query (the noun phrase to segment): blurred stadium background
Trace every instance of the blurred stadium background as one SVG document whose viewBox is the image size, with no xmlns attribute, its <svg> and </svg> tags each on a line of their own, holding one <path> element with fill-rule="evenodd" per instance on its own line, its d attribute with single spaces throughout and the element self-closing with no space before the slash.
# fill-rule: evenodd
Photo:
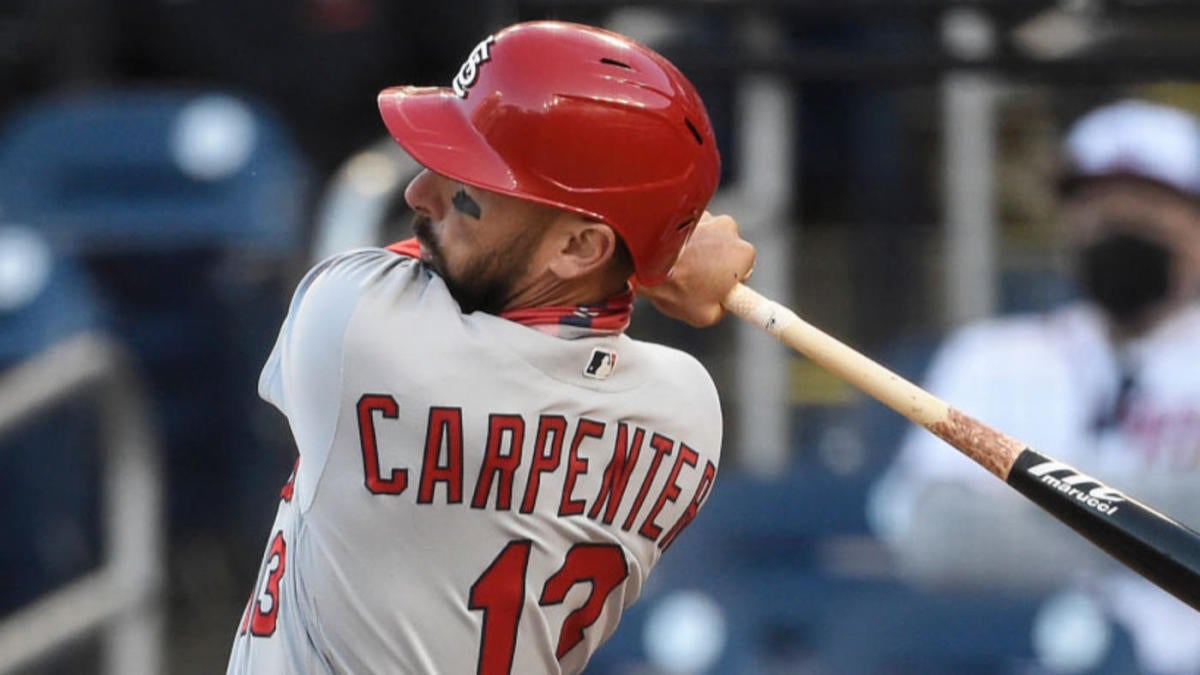
<svg viewBox="0 0 1200 675">
<path fill-rule="evenodd" d="M 726 160 L 716 208 L 734 214 L 761 253 L 754 285 L 901 373 L 917 379 L 939 335 L 964 321 L 1000 311 L 1044 308 L 1070 295 L 1054 226 L 1055 131 L 1091 104 L 1135 93 L 1200 111 L 1200 4 L 1191 0 L 667 0 L 619 3 L 599 0 L 253 0 L 8 0 L 0 7 L 0 464 L 0 673 L 221 673 L 293 455 L 281 417 L 256 398 L 255 383 L 296 279 L 315 260 L 329 252 L 404 236 L 408 222 L 400 192 L 416 167 L 386 140 L 373 103 L 377 90 L 398 83 L 444 84 L 481 35 L 516 20 L 555 18 L 605 25 L 641 39 L 673 58 L 704 91 Z M 918 588 L 903 581 L 868 526 L 865 496 L 905 428 L 901 419 L 735 321 L 697 332 L 645 309 L 639 310 L 633 334 L 685 347 L 710 365 L 725 396 L 728 431 L 722 475 L 704 514 L 679 542 L 589 673 L 1131 673 L 1127 638 L 1066 598 L 1010 588 Z"/>
</svg>

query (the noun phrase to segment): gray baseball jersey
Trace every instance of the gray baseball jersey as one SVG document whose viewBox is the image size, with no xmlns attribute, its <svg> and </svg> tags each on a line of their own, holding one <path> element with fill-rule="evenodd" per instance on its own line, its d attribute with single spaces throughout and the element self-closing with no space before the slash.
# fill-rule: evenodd
<svg viewBox="0 0 1200 675">
<path fill-rule="evenodd" d="M 259 575 L 234 643 L 227 673 L 484 673 L 579 673 L 637 596 L 660 555 L 698 512 L 716 476 L 722 428 L 716 390 L 702 365 L 680 351 L 614 334 L 583 334 L 567 340 L 490 314 L 462 314 L 440 278 L 418 261 L 380 248 L 337 256 L 313 269 L 302 281 L 260 380 L 260 394 L 286 415 L 299 451 L 298 465 L 283 494 Z"/>
</svg>

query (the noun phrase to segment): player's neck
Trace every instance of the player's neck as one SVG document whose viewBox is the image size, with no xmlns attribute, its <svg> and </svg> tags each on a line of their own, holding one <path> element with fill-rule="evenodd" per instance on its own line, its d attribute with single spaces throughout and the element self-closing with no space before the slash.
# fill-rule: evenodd
<svg viewBox="0 0 1200 675">
<path fill-rule="evenodd" d="M 504 306 L 504 311 L 527 309 L 531 307 L 556 307 L 600 304 L 625 290 L 629 282 L 615 270 L 602 266 L 579 276 L 573 276 L 568 279 L 555 274 L 549 269 L 543 269 L 538 273 L 531 274 L 514 288 L 514 292 Z"/>
<path fill-rule="evenodd" d="M 626 280 L 608 278 L 602 274 L 596 274 L 574 279 L 567 280 L 548 274 L 534 280 L 527 286 L 517 291 L 505 306 L 504 311 L 537 307 L 555 307 L 589 305 L 600 303 L 624 291 L 626 287 Z"/>
</svg>

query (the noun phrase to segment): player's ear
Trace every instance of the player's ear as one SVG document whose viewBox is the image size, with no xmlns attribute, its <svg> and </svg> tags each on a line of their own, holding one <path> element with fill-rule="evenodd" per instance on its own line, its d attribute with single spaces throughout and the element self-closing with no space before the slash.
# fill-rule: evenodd
<svg viewBox="0 0 1200 675">
<path fill-rule="evenodd" d="M 550 262 L 550 269 L 558 277 L 564 279 L 576 279 L 590 274 L 604 267 L 612 257 L 617 246 L 616 234 L 608 225 L 576 214 L 564 213 L 553 226 L 556 254 Z"/>
</svg>

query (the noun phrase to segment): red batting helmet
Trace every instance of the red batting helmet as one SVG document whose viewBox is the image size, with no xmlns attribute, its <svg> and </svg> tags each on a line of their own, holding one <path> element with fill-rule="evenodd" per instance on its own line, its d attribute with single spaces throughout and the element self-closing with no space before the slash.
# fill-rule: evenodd
<svg viewBox="0 0 1200 675">
<path fill-rule="evenodd" d="M 719 155 L 707 113 L 693 85 L 666 59 L 644 46 L 616 33 L 572 23 L 544 21 L 515 24 L 478 43 L 448 88 L 392 87 L 380 93 L 378 101 L 383 120 L 394 139 L 417 161 L 433 171 L 466 184 L 580 213 L 610 225 L 628 246 L 639 281 L 650 286 L 664 281 L 716 188 L 719 176 Z"/>
</svg>

